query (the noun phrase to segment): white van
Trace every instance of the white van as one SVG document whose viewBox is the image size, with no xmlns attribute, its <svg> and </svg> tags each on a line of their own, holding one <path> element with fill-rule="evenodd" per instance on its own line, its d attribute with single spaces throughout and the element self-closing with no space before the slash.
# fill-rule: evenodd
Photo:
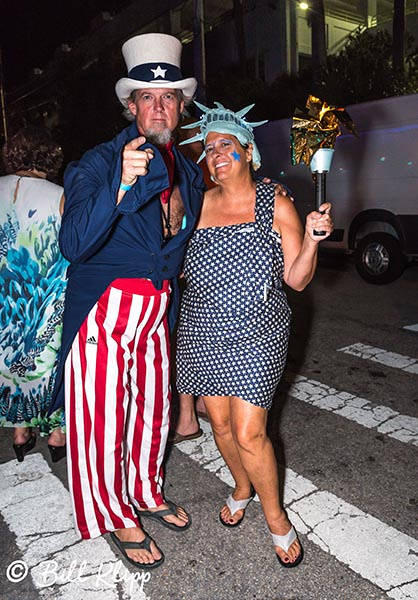
<svg viewBox="0 0 418 600">
<path fill-rule="evenodd" d="M 360 137 L 355 137 L 342 128 L 342 135 L 337 138 L 332 165 L 326 179 L 326 196 L 333 204 L 333 217 L 335 228 L 331 238 L 321 244 L 325 247 L 353 253 L 357 270 L 366 281 L 376 284 L 388 283 L 401 275 L 407 261 L 418 257 L 418 94 L 363 103 L 346 107 L 358 130 Z M 310 168 L 303 163 L 292 167 L 290 157 L 290 133 L 292 118 L 272 122 L 256 130 L 256 138 L 262 157 L 262 174 L 281 180 L 290 188 L 295 199 L 295 203 L 302 218 L 314 208 L 314 185 Z"/>
</svg>

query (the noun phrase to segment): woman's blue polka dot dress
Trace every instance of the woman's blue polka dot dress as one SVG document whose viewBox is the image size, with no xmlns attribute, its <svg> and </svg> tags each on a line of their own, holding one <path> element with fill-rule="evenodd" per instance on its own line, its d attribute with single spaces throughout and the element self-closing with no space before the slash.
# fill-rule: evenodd
<svg viewBox="0 0 418 600">
<path fill-rule="evenodd" d="M 257 181 L 256 189 L 255 222 L 196 230 L 189 243 L 185 259 L 184 272 L 187 284 L 183 297 L 177 336 L 177 387 L 179 392 L 207 396 L 237 396 L 253 404 L 267 409 L 271 406 L 274 394 L 282 374 L 286 359 L 291 313 L 282 285 L 284 263 L 280 236 L 272 229 L 274 210 L 274 188 L 269 185 Z"/>
</svg>

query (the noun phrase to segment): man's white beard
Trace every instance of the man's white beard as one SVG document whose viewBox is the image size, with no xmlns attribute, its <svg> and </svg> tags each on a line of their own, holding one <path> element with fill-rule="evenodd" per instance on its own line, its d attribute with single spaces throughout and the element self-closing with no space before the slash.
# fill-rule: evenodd
<svg viewBox="0 0 418 600">
<path fill-rule="evenodd" d="M 170 140 L 172 136 L 172 132 L 166 127 L 163 131 L 158 131 L 151 129 L 146 130 L 145 133 L 147 140 L 151 143 L 158 146 L 163 146 L 167 144 Z"/>
</svg>

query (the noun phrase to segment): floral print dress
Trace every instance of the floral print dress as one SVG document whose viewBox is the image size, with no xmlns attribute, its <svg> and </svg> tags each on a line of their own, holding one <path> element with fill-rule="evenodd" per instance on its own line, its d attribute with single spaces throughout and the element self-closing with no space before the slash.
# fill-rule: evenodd
<svg viewBox="0 0 418 600">
<path fill-rule="evenodd" d="M 59 251 L 58 234 L 60 224 L 59 203 L 63 192 L 62 188 L 46 180 L 10 175 L 0 178 L 0 426 L 39 427 L 41 435 L 47 435 L 54 429 L 64 425 L 62 408 L 48 417 L 61 339 L 67 262 Z"/>
</svg>

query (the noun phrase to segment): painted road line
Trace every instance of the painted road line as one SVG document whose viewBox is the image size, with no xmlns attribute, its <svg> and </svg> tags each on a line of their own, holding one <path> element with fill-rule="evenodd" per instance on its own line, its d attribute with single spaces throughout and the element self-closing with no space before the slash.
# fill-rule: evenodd
<svg viewBox="0 0 418 600">
<path fill-rule="evenodd" d="M 418 541 L 371 516 L 328 492 L 319 490 L 313 483 L 290 469 L 286 469 L 285 480 L 284 501 L 290 518 L 298 531 L 361 576 L 380 588 L 391 598 L 398 600 L 418 600 Z M 217 449 L 208 423 L 202 422 L 203 436 L 194 441 L 187 441 L 177 444 L 177 448 L 230 486 L 233 482 L 228 470 Z"/>
<path fill-rule="evenodd" d="M 284 380 L 291 386 L 285 391 L 292 397 L 356 422 L 364 427 L 377 429 L 377 431 L 402 442 L 418 446 L 418 418 L 410 416 L 402 415 L 388 407 L 375 404 L 367 400 L 349 393 L 332 388 L 318 381 L 288 372 L 285 372 Z"/>
<path fill-rule="evenodd" d="M 418 323 L 412 325 L 404 326 L 403 329 L 408 330 L 415 332 L 418 332 Z"/>
<path fill-rule="evenodd" d="M 338 349 L 337 351 L 346 353 L 360 358 L 377 362 L 384 365 L 402 370 L 409 373 L 418 374 L 418 359 L 409 357 L 401 354 L 387 351 L 383 349 L 362 344 L 363 343 L 357 343 L 346 347 Z"/>
<path fill-rule="evenodd" d="M 22 560 L 11 562 L 6 573 L 9 580 L 17 585 L 29 572 L 41 598 L 53 598 L 57 600 L 96 600 L 103 598 L 107 600 L 117 600 L 122 597 L 127 600 L 148 600 L 145 591 L 151 574 L 144 571 L 130 572 L 116 556 L 103 538 L 80 540 L 74 530 L 69 493 L 58 478 L 52 474 L 47 462 L 39 453 L 26 456 L 23 464 L 13 460 L 0 465 L 0 510 L 8 527 L 16 535 L 16 543 L 22 554 Z"/>
</svg>

